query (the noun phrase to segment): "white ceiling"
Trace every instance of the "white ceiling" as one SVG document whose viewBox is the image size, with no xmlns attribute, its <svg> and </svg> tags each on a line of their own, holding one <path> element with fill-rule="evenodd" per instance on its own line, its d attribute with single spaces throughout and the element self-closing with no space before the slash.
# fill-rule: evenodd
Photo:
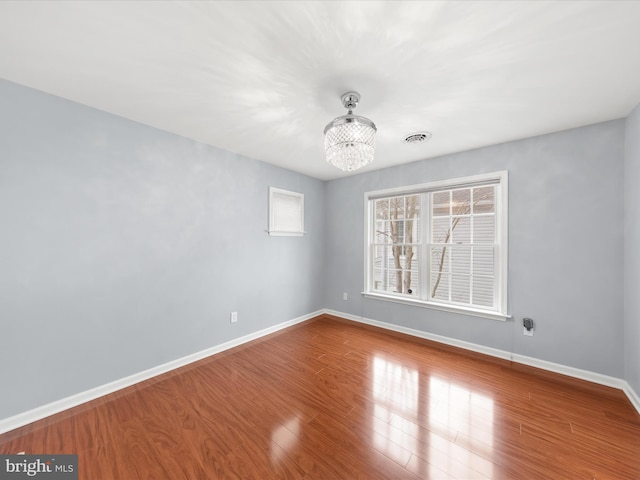
<svg viewBox="0 0 640 480">
<path fill-rule="evenodd" d="M 338 97 L 348 90 L 358 90 L 363 98 L 354 113 L 372 118 L 378 128 L 376 160 L 361 172 L 626 116 L 640 101 L 640 1 L 493 2 L 319 1 L 156 2 L 152 1 L 106 2 L 4 1 L 0 3 L 0 77 L 209 144 L 322 179 L 337 178 L 346 174 L 325 163 L 323 149 L 323 128 L 333 118 L 346 113 Z M 430 142 L 409 146 L 401 141 L 409 133 L 425 130 L 434 133 Z"/>
</svg>

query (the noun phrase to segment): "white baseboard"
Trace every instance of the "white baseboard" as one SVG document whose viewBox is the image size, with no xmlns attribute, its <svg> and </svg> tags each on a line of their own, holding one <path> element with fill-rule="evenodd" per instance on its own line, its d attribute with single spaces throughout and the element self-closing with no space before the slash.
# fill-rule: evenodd
<svg viewBox="0 0 640 480">
<path fill-rule="evenodd" d="M 323 314 L 323 311 L 317 311 L 273 326 L 212 347 L 120 379 L 73 395 L 13 416 L 0 420 L 0 434 L 2 434 L 41 419 L 125 388 L 213 355 L 281 330 Z"/>
<path fill-rule="evenodd" d="M 640 412 L 640 397 L 637 392 L 636 393 L 628 382 L 625 382 L 626 386 L 622 389 L 627 396 L 632 404 L 638 412 L 639 414 Z"/>
<path fill-rule="evenodd" d="M 324 309 L 323 313 L 401 333 L 476 352 L 553 372 L 622 390 L 627 396 L 636 410 L 640 415 L 640 397 L 625 380 L 589 371 L 505 351 L 468 342 L 434 334 L 410 328 L 332 310 Z"/>
<path fill-rule="evenodd" d="M 384 322 L 331 310 L 325 310 L 324 313 L 354 321 L 413 336 L 434 341 L 440 343 L 458 347 L 468 350 L 489 355 L 495 357 L 511 360 L 512 354 L 501 350 L 447 337 L 442 336 L 410 328 Z"/>
</svg>

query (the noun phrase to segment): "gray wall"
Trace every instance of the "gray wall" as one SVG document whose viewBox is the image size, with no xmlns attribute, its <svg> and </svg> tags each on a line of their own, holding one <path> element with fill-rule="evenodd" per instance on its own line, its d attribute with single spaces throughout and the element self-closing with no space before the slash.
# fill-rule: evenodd
<svg viewBox="0 0 640 480">
<path fill-rule="evenodd" d="M 340 311 L 395 324 L 616 377 L 623 377 L 623 213 L 624 119 L 512 142 L 330 181 L 326 187 L 327 246 L 326 307 Z M 364 192 L 374 190 L 496 171 L 509 170 L 509 312 L 515 320 L 503 322 L 365 298 L 360 295 L 364 281 Z M 525 315 L 536 321 L 535 336 L 523 337 L 521 322 Z M 342 292 L 349 292 L 349 301 L 342 300 Z"/>
<path fill-rule="evenodd" d="M 640 105 L 638 105 L 629 116 L 626 121 L 625 150 L 625 181 L 624 185 L 625 197 L 625 264 L 624 273 L 625 277 L 624 302 L 625 334 L 624 338 L 625 364 L 625 378 L 639 396 L 640 394 Z"/>
<path fill-rule="evenodd" d="M 0 364 L 2 368 L 1 419 L 323 308 L 324 196 L 323 182 L 174 135 L 27 88 L 0 79 Z M 305 193 L 306 237 L 270 237 L 266 234 L 269 185 Z M 239 322 L 231 326 L 228 313 L 238 310 Z"/>
</svg>

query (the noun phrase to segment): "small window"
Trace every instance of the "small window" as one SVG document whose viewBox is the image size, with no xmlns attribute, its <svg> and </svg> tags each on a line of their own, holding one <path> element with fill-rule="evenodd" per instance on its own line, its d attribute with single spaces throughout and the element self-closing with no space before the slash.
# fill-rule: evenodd
<svg viewBox="0 0 640 480">
<path fill-rule="evenodd" d="M 304 233 L 304 194 L 285 190 L 273 187 L 269 187 L 269 228 L 268 233 L 272 236 L 302 236 Z"/>
<path fill-rule="evenodd" d="M 491 318 L 504 319 L 508 317 L 506 299 L 507 253 L 507 171 L 492 174 L 368 193 L 366 193 L 368 222 L 366 261 L 367 268 L 365 294 L 380 298 L 454 311 L 459 311 Z"/>
</svg>

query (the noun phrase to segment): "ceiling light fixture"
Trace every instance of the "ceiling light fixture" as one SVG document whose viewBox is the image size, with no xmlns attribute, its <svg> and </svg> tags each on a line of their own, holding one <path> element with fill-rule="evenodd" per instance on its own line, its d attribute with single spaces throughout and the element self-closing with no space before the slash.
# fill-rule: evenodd
<svg viewBox="0 0 640 480">
<path fill-rule="evenodd" d="M 324 128 L 326 159 L 328 163 L 344 171 L 351 171 L 356 170 L 372 162 L 375 150 L 375 144 L 376 126 L 371 120 L 357 115 L 353 115 L 352 111 L 357 105 L 360 100 L 360 95 L 356 92 L 347 92 L 341 96 L 343 106 L 348 110 L 347 114 L 334 119 Z"/>
</svg>

